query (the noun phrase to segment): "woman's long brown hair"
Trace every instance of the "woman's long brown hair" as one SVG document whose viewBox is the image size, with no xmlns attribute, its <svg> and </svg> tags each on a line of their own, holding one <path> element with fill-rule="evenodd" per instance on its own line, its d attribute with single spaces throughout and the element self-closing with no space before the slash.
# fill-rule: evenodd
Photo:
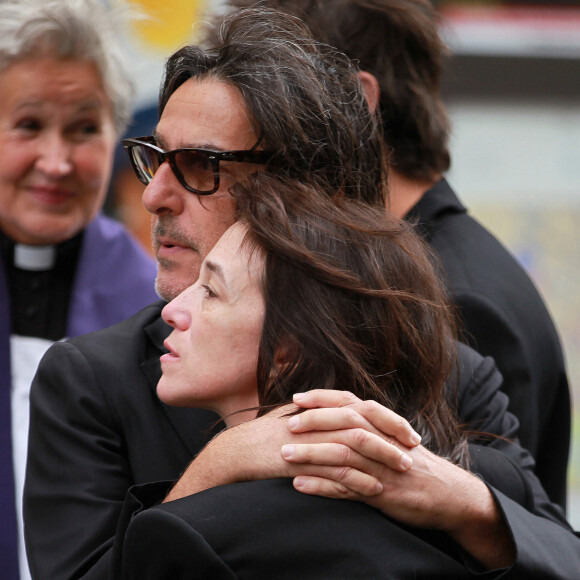
<svg viewBox="0 0 580 580">
<path fill-rule="evenodd" d="M 337 194 L 333 199 L 316 187 L 296 182 L 284 182 L 260 172 L 232 190 L 238 205 L 238 218 L 248 226 L 247 242 L 264 251 L 266 263 L 262 284 L 266 308 L 258 361 L 258 385 L 260 406 L 270 406 L 290 402 L 294 393 L 316 388 L 349 390 L 362 399 L 376 400 L 406 418 L 422 436 L 422 444 L 432 451 L 465 466 L 466 444 L 453 412 L 446 402 L 445 384 L 455 365 L 455 333 L 452 313 L 432 262 L 432 255 L 410 226 L 384 211 Z"/>
</svg>

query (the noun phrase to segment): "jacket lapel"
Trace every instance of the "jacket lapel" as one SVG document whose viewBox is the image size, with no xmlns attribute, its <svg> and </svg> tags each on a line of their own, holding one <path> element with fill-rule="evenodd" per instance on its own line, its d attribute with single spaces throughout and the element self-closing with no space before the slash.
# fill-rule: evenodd
<svg viewBox="0 0 580 580">
<path fill-rule="evenodd" d="M 445 179 L 442 179 L 437 183 L 423 195 L 419 201 L 405 216 L 405 220 L 415 224 L 423 237 L 429 242 L 433 233 L 433 223 L 438 220 L 441 216 L 451 213 L 466 213 L 467 211 L 454 192 L 449 184 Z"/>
</svg>

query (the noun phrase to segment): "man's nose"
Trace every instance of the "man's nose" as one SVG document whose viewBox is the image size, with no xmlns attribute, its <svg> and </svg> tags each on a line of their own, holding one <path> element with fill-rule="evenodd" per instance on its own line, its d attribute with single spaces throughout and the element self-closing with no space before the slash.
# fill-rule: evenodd
<svg viewBox="0 0 580 580">
<path fill-rule="evenodd" d="M 168 215 L 179 215 L 183 210 L 183 198 L 188 192 L 181 186 L 167 162 L 163 162 L 158 169 L 152 180 L 146 187 L 143 193 L 142 201 L 145 208 L 152 214 L 157 216 Z"/>
</svg>

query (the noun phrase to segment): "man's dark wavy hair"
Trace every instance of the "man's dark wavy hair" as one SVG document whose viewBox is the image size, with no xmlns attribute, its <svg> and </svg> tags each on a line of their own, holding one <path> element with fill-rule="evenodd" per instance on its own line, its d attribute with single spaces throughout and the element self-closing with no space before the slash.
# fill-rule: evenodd
<svg viewBox="0 0 580 580">
<path fill-rule="evenodd" d="M 239 90 L 247 109 L 253 129 L 259 137 L 262 148 L 276 154 L 266 169 L 280 176 L 319 182 L 322 187 L 330 187 L 329 193 L 340 191 L 350 197 L 385 207 L 386 168 L 380 119 L 370 113 L 354 67 L 345 55 L 313 39 L 309 30 L 299 19 L 282 12 L 263 9 L 236 10 L 219 20 L 212 34 L 212 47 L 186 46 L 171 56 L 167 62 L 160 97 L 160 114 L 175 90 L 188 80 L 209 78 L 230 84 Z"/>
<path fill-rule="evenodd" d="M 303 19 L 317 40 L 325 42 L 343 52 L 356 62 L 361 69 L 375 75 L 381 90 L 380 111 L 386 142 L 390 150 L 391 166 L 409 178 L 427 180 L 446 172 L 450 166 L 448 143 L 450 125 L 440 94 L 442 70 L 447 50 L 439 34 L 439 15 L 430 0 L 260 0 L 259 5 L 285 10 Z M 240 7 L 255 5 L 257 0 L 229 0 L 230 5 Z"/>
</svg>

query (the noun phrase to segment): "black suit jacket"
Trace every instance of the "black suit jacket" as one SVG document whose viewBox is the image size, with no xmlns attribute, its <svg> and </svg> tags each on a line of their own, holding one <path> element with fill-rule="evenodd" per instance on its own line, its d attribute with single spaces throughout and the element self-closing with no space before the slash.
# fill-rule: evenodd
<svg viewBox="0 0 580 580">
<path fill-rule="evenodd" d="M 186 498 L 131 514 L 121 547 L 116 556 L 116 568 L 112 578 L 119 580 L 151 580 L 165 578 L 176 580 L 230 580 L 236 578 L 248 579 L 307 580 L 423 578 L 468 579 L 469 575 L 460 551 L 445 533 L 414 530 L 395 523 L 380 512 L 361 503 L 308 496 L 295 491 L 289 479 L 239 483 L 215 488 Z M 146 502 L 150 493 L 136 488 L 131 499 L 137 507 L 143 495 Z"/>
<path fill-rule="evenodd" d="M 173 580 L 259 580 L 272 577 L 278 580 L 395 579 L 465 579 L 474 577 L 527 579 L 576 579 L 580 568 L 580 540 L 575 540 L 575 550 L 568 532 L 556 524 L 545 521 L 540 535 L 534 532 L 535 518 L 517 504 L 495 490 L 496 499 L 510 522 L 518 550 L 518 562 L 512 567 L 485 572 L 443 532 L 406 527 L 361 503 L 303 495 L 294 490 L 289 480 L 267 480 L 222 486 L 172 502 L 146 509 L 155 498 L 155 490 L 146 487 L 131 490 L 118 532 L 112 580 L 154 580 L 169 578 Z M 552 544 L 563 545 L 557 558 Z"/>
<path fill-rule="evenodd" d="M 42 360 L 32 386 L 29 452 L 24 498 L 25 535 L 31 570 L 35 579 L 59 580 L 73 578 L 108 578 L 115 532 L 127 490 L 133 485 L 177 478 L 209 438 L 206 434 L 217 416 L 201 410 L 166 407 L 156 397 L 156 385 L 160 375 L 159 355 L 164 352 L 163 341 L 170 329 L 159 317 L 163 302 L 157 302 L 124 322 L 105 330 L 53 345 Z M 506 413 L 507 399 L 500 391 L 501 378 L 490 359 L 484 359 L 464 346 L 461 353 L 461 387 L 458 398 L 460 415 L 478 429 L 510 437 L 518 431 L 517 419 Z M 506 487 L 535 513 L 560 521 L 565 526 L 561 513 L 549 502 L 531 471 L 534 462 L 527 452 L 503 439 L 493 439 L 491 445 L 503 451 L 489 464 L 513 463 L 525 482 L 508 476 L 509 470 L 498 469 L 497 483 Z M 538 534 L 547 520 L 536 516 Z"/>
<path fill-rule="evenodd" d="M 28 466 L 25 487 L 25 533 L 27 544 L 32 546 L 29 559 L 33 577 L 55 580 L 69 578 L 108 578 L 109 559 L 105 556 L 110 549 L 121 506 L 127 491 L 134 484 L 177 478 L 210 437 L 211 426 L 219 419 L 215 414 L 202 410 L 170 407 L 160 402 L 156 395 L 156 386 L 161 374 L 159 356 L 164 352 L 163 341 L 171 330 L 159 316 L 164 303 L 160 301 L 146 308 L 131 318 L 106 330 L 54 345 L 41 364 L 31 390 L 31 423 Z"/>
<path fill-rule="evenodd" d="M 536 472 L 551 499 L 566 507 L 566 472 L 569 453 L 571 417 L 570 396 L 561 345 L 553 323 L 544 303 L 530 278 L 512 256 L 491 234 L 469 215 L 446 181 L 442 180 L 427 192 L 406 218 L 417 222 L 420 230 L 438 254 L 465 328 L 465 340 L 484 356 L 492 356 L 504 378 L 503 390 L 508 394 L 510 401 L 509 409 L 520 421 L 520 442 L 536 459 Z"/>
</svg>

